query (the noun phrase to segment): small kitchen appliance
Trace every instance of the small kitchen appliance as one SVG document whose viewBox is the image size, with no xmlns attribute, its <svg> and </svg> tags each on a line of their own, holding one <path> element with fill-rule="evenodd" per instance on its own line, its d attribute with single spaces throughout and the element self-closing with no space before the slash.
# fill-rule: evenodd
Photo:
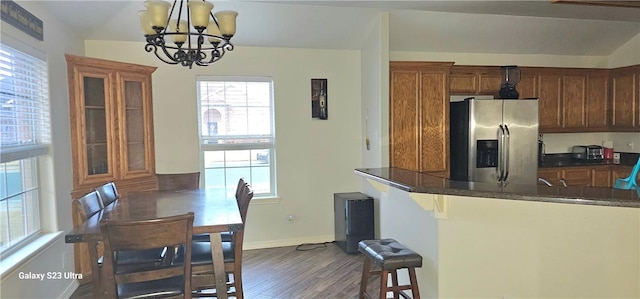
<svg viewBox="0 0 640 299">
<path fill-rule="evenodd" d="M 604 147 L 597 145 L 577 145 L 572 147 L 572 158 L 579 160 L 604 160 Z"/>
<path fill-rule="evenodd" d="M 499 93 L 500 98 L 505 99 L 519 99 L 519 94 L 515 87 L 516 84 L 520 82 L 521 79 L 520 74 L 520 69 L 515 65 L 510 65 L 506 66 L 501 66 L 502 76 L 502 83 L 500 88 Z"/>
</svg>

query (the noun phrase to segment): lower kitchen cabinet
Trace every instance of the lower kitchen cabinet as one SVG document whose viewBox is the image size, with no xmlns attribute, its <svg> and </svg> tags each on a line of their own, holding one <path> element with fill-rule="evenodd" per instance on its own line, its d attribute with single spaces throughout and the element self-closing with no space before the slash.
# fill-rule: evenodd
<svg viewBox="0 0 640 299">
<path fill-rule="evenodd" d="M 538 177 L 543 179 L 554 185 L 561 185 L 560 179 L 562 178 L 562 169 L 558 168 L 542 168 L 538 169 Z M 539 182 L 539 184 L 543 184 L 545 183 Z"/>
<path fill-rule="evenodd" d="M 610 166 L 602 166 L 600 167 L 595 167 L 591 169 L 591 186 L 594 187 L 612 187 L 611 180 L 611 172 L 612 172 L 609 167 Z"/>
<path fill-rule="evenodd" d="M 562 180 L 563 178 L 568 186 L 591 186 L 592 182 L 591 173 L 592 169 L 588 167 L 574 167 L 570 168 L 566 168 L 562 170 Z"/>
<path fill-rule="evenodd" d="M 620 178 L 625 178 L 629 176 L 633 168 L 632 166 L 614 166 L 616 167 L 612 167 L 611 171 L 612 187 L 614 183 L 615 185 L 615 181 Z M 636 179 L 636 181 L 640 186 L 640 175 L 638 175 Z"/>
<path fill-rule="evenodd" d="M 540 168 L 538 171 L 538 176 L 548 181 L 554 185 L 562 185 L 562 179 L 566 182 L 567 186 L 607 187 L 608 188 L 613 187 L 616 179 L 628 177 L 633 167 L 628 166 L 608 165 L 600 165 L 598 166 L 583 166 L 569 167 L 547 168 Z M 640 177 L 637 182 L 640 184 Z"/>
</svg>

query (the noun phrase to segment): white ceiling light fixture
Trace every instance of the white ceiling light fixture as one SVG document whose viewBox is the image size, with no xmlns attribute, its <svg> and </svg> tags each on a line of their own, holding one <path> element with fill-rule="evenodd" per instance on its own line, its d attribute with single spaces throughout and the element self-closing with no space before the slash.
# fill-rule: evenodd
<svg viewBox="0 0 640 299">
<path fill-rule="evenodd" d="M 200 66 L 208 66 L 220 60 L 227 51 L 232 51 L 234 47 L 230 40 L 235 35 L 237 11 L 220 11 L 212 14 L 213 4 L 203 0 L 175 0 L 172 5 L 168 2 L 160 0 L 148 0 L 143 3 L 147 9 L 138 12 L 142 30 L 147 42 L 144 49 L 148 52 L 152 52 L 162 61 L 168 64 L 179 64 L 186 67 L 192 68 L 193 64 Z M 184 9 L 186 18 L 182 18 Z"/>
</svg>

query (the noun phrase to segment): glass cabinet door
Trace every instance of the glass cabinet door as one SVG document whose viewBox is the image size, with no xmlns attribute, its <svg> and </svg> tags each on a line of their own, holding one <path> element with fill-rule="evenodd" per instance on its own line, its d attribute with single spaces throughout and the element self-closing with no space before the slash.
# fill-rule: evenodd
<svg viewBox="0 0 640 299">
<path fill-rule="evenodd" d="M 88 69 L 78 71 L 79 81 L 82 83 L 78 92 L 81 98 L 79 104 L 77 116 L 81 124 L 78 129 L 85 132 L 78 132 L 78 142 L 80 146 L 79 157 L 80 163 L 79 164 L 84 174 L 81 179 L 84 181 L 96 178 L 115 177 L 114 168 L 114 160 L 112 153 L 114 131 L 112 112 L 111 93 L 112 79 L 109 72 L 105 72 Z"/>
<path fill-rule="evenodd" d="M 124 176 L 130 177 L 138 175 L 145 175 L 153 173 L 151 148 L 153 138 L 151 125 L 150 88 L 149 76 L 137 74 L 118 72 L 118 85 L 119 121 L 121 146 L 120 150 L 121 156 L 121 171 Z"/>
</svg>

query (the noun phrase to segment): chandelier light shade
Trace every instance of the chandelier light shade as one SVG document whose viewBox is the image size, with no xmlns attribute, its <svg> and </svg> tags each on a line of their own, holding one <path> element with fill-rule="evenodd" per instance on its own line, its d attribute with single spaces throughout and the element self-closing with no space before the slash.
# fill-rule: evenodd
<svg viewBox="0 0 640 299">
<path fill-rule="evenodd" d="M 236 20 L 238 13 L 234 11 L 220 11 L 212 14 L 214 5 L 203 0 L 174 0 L 173 5 L 168 2 L 160 0 L 148 0 L 143 3 L 146 9 L 138 12 L 141 28 L 146 40 L 145 50 L 153 53 L 162 61 L 168 64 L 178 64 L 191 68 L 194 64 L 200 66 L 207 66 L 221 59 L 226 52 L 234 49 L 231 39 L 236 33 Z"/>
</svg>

